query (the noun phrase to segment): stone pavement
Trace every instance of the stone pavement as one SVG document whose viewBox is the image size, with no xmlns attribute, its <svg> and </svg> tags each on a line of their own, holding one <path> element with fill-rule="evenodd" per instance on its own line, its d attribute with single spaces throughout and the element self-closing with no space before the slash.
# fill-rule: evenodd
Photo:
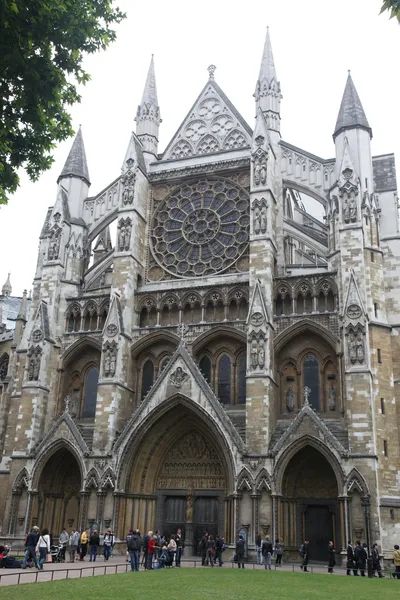
<svg viewBox="0 0 400 600">
<path fill-rule="evenodd" d="M 111 558 L 106 563 L 101 555 L 95 563 L 91 563 L 87 560 L 73 563 L 68 562 L 62 563 L 44 564 L 43 570 L 37 570 L 36 568 L 18 569 L 0 569 L 0 587 L 10 585 L 29 583 L 55 581 L 65 579 L 71 579 L 110 574 L 130 572 L 130 564 L 125 560 L 123 556 L 116 556 Z M 202 567 L 200 557 L 182 560 L 182 568 L 206 568 L 210 569 L 212 567 Z M 288 563 L 277 569 L 277 571 L 292 572 L 301 572 L 299 563 L 295 564 Z M 322 565 L 309 565 L 309 573 L 327 574 L 327 567 Z M 264 570 L 264 566 L 251 563 L 245 563 L 245 569 L 256 570 Z M 237 564 L 226 561 L 222 568 L 237 568 Z M 334 574 L 339 575 L 345 575 L 345 569 L 337 568 Z M 272 565 L 272 569 L 275 570 L 275 565 Z M 140 571 L 145 571 L 142 567 Z"/>
</svg>

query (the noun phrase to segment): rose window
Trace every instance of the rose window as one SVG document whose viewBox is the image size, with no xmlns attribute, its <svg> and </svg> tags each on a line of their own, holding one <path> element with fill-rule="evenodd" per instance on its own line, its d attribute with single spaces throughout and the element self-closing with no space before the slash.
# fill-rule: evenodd
<svg viewBox="0 0 400 600">
<path fill-rule="evenodd" d="M 220 179 L 207 179 L 184 185 L 174 190 L 157 208 L 152 222 L 151 238 L 154 254 L 157 260 L 167 271 L 180 277 L 201 276 L 220 272 L 230 267 L 243 253 L 247 249 L 249 234 L 249 200 L 247 191 L 231 181 Z"/>
</svg>

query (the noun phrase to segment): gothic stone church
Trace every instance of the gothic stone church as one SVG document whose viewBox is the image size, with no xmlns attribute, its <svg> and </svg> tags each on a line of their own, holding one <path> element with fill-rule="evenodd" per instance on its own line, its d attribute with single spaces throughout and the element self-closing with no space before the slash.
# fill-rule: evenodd
<svg viewBox="0 0 400 600">
<path fill-rule="evenodd" d="M 111 526 L 122 540 L 131 526 L 172 532 L 181 527 L 193 554 L 202 531 L 221 533 L 230 544 L 240 531 L 245 535 L 247 551 L 253 552 L 257 533 L 282 538 L 293 557 L 302 539 L 310 539 L 312 558 L 325 557 L 329 539 L 340 553 L 348 539 L 380 543 L 387 556 L 397 539 L 400 516 L 400 409 L 397 405 L 400 377 L 400 235 L 393 154 L 372 156 L 372 131 L 349 73 L 333 134 L 335 158 L 325 159 L 280 139 L 281 90 L 267 33 L 255 94 L 255 128 L 248 125 L 216 82 L 213 65 L 206 84 L 163 153 L 157 148 L 161 118 L 152 61 L 121 171 L 102 192 L 90 196 L 90 180 L 81 130 L 77 135 L 57 183 L 54 205 L 48 209 L 42 230 L 32 298 L 14 299 L 7 283 L 0 299 L 3 311 L 0 339 L 1 397 L 0 536 L 20 540 L 33 523 L 48 527 L 57 536 L 62 527 Z M 6 311 L 18 304 L 16 315 L 6 323 Z"/>
</svg>

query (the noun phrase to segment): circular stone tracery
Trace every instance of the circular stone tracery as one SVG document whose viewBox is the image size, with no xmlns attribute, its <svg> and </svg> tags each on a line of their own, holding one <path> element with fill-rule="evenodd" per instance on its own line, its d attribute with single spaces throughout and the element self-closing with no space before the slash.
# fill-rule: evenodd
<svg viewBox="0 0 400 600">
<path fill-rule="evenodd" d="M 151 237 L 154 254 L 158 262 L 171 273 L 181 277 L 200 276 L 216 273 L 229 268 L 243 253 L 247 249 L 249 234 L 249 199 L 247 191 L 229 180 L 211 178 L 182 185 L 173 191 L 157 208 L 153 219 Z"/>
</svg>

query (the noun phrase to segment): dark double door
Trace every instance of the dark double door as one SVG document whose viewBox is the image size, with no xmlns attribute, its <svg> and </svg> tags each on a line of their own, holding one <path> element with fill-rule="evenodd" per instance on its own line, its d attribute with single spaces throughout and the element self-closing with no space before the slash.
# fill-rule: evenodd
<svg viewBox="0 0 400 600">
<path fill-rule="evenodd" d="M 218 513 L 219 505 L 217 496 L 205 496 L 197 495 L 194 500 L 193 523 L 189 526 L 193 526 L 192 532 L 193 536 L 193 553 L 199 554 L 199 543 L 205 531 L 215 537 L 218 533 Z M 165 497 L 164 514 L 164 524 L 162 533 L 166 535 L 170 535 L 176 532 L 178 528 L 182 529 L 184 539 L 186 539 L 185 533 L 186 521 L 186 496 L 171 496 Z"/>
<path fill-rule="evenodd" d="M 330 507 L 325 505 L 309 505 L 304 513 L 304 529 L 305 539 L 310 542 L 309 549 L 309 558 L 313 561 L 327 561 L 328 555 L 328 546 L 329 542 L 334 540 L 333 530 L 334 528 L 334 514 Z"/>
</svg>

